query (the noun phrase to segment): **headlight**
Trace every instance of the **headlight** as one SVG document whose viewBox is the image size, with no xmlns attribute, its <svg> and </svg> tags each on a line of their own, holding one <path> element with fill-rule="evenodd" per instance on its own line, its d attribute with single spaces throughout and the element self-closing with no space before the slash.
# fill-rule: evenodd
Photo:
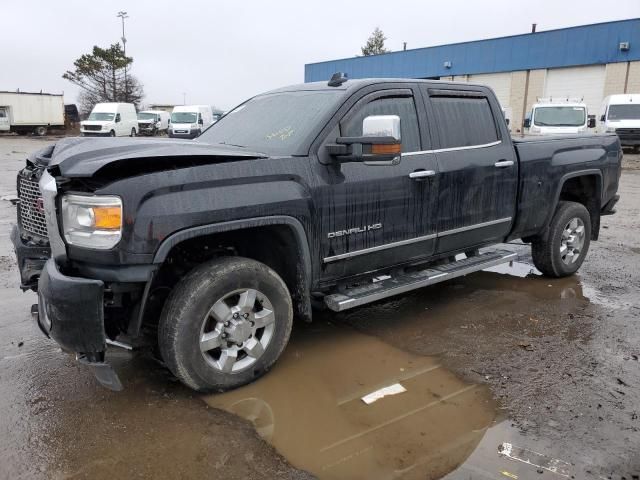
<svg viewBox="0 0 640 480">
<path fill-rule="evenodd" d="M 121 239 L 122 221 L 122 202 L 120 198 L 115 196 L 89 196 L 68 194 L 62 197 L 62 204 L 63 232 L 67 244 L 96 249 L 109 249 L 115 246 Z"/>
<path fill-rule="evenodd" d="M 606 130 L 607 133 L 614 133 L 616 131 L 615 127 L 607 127 Z"/>
</svg>

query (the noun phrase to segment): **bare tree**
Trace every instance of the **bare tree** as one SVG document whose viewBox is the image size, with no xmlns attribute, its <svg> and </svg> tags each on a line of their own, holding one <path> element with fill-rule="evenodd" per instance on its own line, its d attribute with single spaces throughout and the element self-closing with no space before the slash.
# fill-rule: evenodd
<svg viewBox="0 0 640 480">
<path fill-rule="evenodd" d="M 371 35 L 366 42 L 365 46 L 361 47 L 361 51 L 363 56 L 375 55 L 388 52 L 384 45 L 386 38 L 378 26 L 377 26 Z"/>
<path fill-rule="evenodd" d="M 94 46 L 91 54 L 84 54 L 74 62 L 75 69 L 66 71 L 62 77 L 81 88 L 81 93 L 79 102 L 83 111 L 90 111 L 97 102 L 117 102 L 134 103 L 137 107 L 144 97 L 143 85 L 133 75 L 128 75 L 125 83 L 124 68 L 129 68 L 133 61 L 132 57 L 127 57 L 118 42 L 105 49 Z"/>
</svg>

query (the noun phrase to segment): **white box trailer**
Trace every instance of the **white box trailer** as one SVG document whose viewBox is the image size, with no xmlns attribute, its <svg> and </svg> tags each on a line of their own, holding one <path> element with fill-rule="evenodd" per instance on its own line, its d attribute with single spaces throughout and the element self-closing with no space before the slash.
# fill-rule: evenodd
<svg viewBox="0 0 640 480">
<path fill-rule="evenodd" d="M 22 135 L 32 132 L 37 135 L 41 136 L 46 134 L 49 128 L 64 128 L 64 102 L 62 94 L 15 92 L 0 91 L 0 132 L 15 132 Z"/>
</svg>

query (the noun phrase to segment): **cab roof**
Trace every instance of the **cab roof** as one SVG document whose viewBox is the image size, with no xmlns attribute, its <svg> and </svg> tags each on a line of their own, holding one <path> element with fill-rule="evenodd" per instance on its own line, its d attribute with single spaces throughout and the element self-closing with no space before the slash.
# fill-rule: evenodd
<svg viewBox="0 0 640 480">
<path fill-rule="evenodd" d="M 444 80 L 433 80 L 402 78 L 367 78 L 363 79 L 349 79 L 340 85 L 336 86 L 328 86 L 329 79 L 325 81 L 311 82 L 291 85 L 272 90 L 264 93 L 267 94 L 297 91 L 342 91 L 346 93 L 351 93 L 364 87 L 372 85 L 394 83 L 409 83 L 413 84 L 417 83 L 430 84 L 437 87 L 442 87 L 448 85 L 458 87 L 462 86 L 469 87 L 475 87 L 490 88 L 485 85 L 465 82 L 456 82 Z"/>
</svg>

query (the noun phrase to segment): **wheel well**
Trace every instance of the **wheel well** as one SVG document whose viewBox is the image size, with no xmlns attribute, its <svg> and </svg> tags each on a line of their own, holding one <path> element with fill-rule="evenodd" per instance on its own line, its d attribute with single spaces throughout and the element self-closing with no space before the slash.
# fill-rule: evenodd
<svg viewBox="0 0 640 480">
<path fill-rule="evenodd" d="M 293 229 L 286 225 L 267 225 L 199 236 L 182 241 L 172 247 L 150 285 L 148 302 L 144 314 L 144 323 L 156 323 L 168 294 L 184 275 L 203 262 L 222 256 L 239 256 L 254 259 L 270 267 L 280 275 L 291 294 L 295 314 L 308 322 L 311 318 L 311 311 L 309 296 L 309 288 L 302 251 Z"/>
<path fill-rule="evenodd" d="M 601 188 L 598 175 L 585 175 L 567 179 L 563 185 L 559 197 L 559 201 L 571 201 L 583 204 L 590 213 L 592 227 L 591 240 L 597 240 L 599 235 L 600 225 L 601 193 Z"/>
</svg>

